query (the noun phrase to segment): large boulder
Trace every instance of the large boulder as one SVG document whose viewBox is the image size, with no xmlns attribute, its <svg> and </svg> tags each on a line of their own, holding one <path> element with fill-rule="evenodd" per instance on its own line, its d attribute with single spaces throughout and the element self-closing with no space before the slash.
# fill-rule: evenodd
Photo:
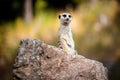
<svg viewBox="0 0 120 80">
<path fill-rule="evenodd" d="M 88 59 L 80 55 L 68 55 L 65 51 L 54 46 L 49 45 L 45 43 L 42 41 L 34 39 L 35 40 L 28 39 L 24 39 L 20 41 L 20 43 L 17 55 L 16 56 L 14 65 L 13 70 L 13 80 L 107 80 L 106 70 L 102 63 L 101 63 L 97 61 Z"/>
</svg>

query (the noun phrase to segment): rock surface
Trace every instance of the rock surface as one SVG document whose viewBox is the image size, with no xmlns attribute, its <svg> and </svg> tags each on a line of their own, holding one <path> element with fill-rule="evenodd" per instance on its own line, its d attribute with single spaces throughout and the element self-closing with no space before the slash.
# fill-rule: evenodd
<svg viewBox="0 0 120 80">
<path fill-rule="evenodd" d="M 15 62 L 13 66 L 13 80 L 107 80 L 107 76 L 106 73 L 105 68 L 102 63 L 101 63 L 97 61 L 88 59 L 82 56 L 78 55 L 73 56 L 71 55 L 66 54 L 66 52 L 56 47 L 48 45 L 42 41 L 34 39 L 35 40 L 28 39 L 24 39 L 20 41 L 20 44 L 17 55 L 16 54 Z"/>
</svg>

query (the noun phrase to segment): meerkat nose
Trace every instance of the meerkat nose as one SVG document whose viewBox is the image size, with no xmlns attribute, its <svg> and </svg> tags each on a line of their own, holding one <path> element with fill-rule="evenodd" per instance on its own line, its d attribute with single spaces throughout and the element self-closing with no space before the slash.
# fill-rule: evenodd
<svg viewBox="0 0 120 80">
<path fill-rule="evenodd" d="M 69 21 L 69 18 L 65 19 L 68 21 Z"/>
</svg>

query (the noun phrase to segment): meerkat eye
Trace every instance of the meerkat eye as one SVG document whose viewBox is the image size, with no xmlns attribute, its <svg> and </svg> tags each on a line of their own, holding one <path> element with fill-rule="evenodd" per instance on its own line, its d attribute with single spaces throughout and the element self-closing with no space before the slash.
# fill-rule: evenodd
<svg viewBox="0 0 120 80">
<path fill-rule="evenodd" d="M 69 19 L 70 18 L 73 16 L 69 15 Z"/>
<path fill-rule="evenodd" d="M 65 18 L 66 16 L 64 13 L 63 17 Z"/>
<path fill-rule="evenodd" d="M 61 16 L 61 15 L 58 16 L 60 20 Z"/>
</svg>

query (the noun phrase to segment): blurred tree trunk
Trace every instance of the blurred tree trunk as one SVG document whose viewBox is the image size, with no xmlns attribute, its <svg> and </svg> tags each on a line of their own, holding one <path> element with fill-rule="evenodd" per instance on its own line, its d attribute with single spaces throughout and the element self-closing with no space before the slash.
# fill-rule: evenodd
<svg viewBox="0 0 120 80">
<path fill-rule="evenodd" d="M 29 23 L 32 19 L 33 14 L 32 13 L 32 0 L 25 0 L 24 5 L 24 18 L 27 23 Z"/>
</svg>

